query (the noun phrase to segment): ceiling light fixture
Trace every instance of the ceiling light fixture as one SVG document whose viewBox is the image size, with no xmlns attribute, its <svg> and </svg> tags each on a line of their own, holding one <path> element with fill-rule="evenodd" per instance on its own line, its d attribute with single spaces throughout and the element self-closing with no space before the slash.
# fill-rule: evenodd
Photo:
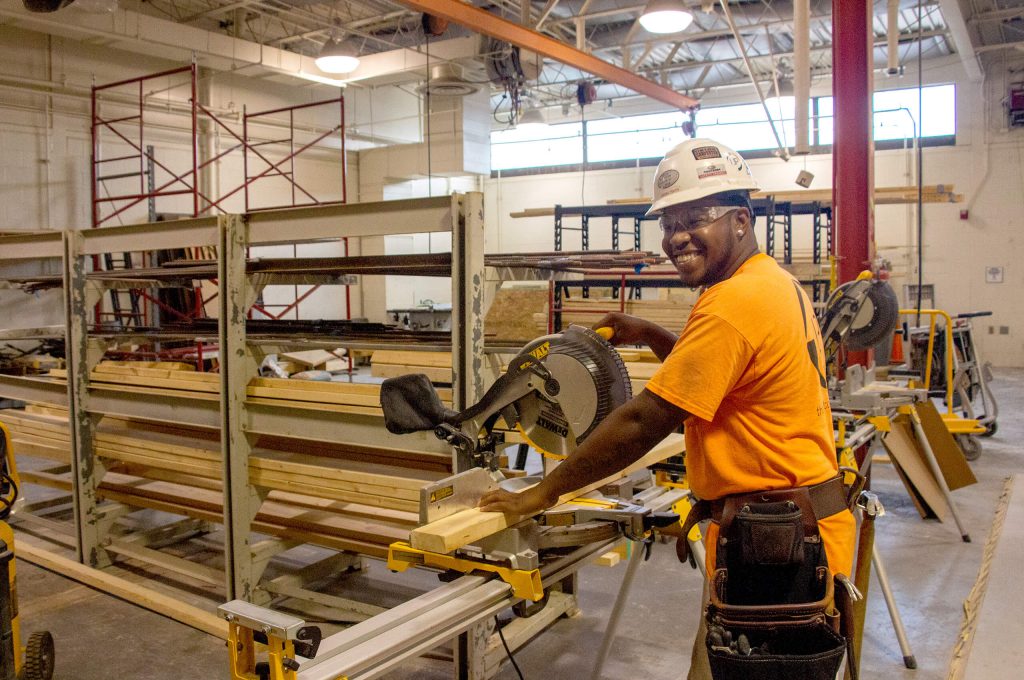
<svg viewBox="0 0 1024 680">
<path fill-rule="evenodd" d="M 339 41 L 332 36 L 324 45 L 314 62 L 317 68 L 326 73 L 338 73 L 345 74 L 353 72 L 358 67 L 360 62 L 354 45 L 348 40 Z"/>
<path fill-rule="evenodd" d="M 516 129 L 523 131 L 538 131 L 549 126 L 540 111 L 536 108 L 531 108 L 524 109 L 517 122 Z"/>
<path fill-rule="evenodd" d="M 685 30 L 693 21 L 693 15 L 682 0 L 649 0 L 639 19 L 640 24 L 647 32 L 662 34 L 676 33 Z"/>
</svg>

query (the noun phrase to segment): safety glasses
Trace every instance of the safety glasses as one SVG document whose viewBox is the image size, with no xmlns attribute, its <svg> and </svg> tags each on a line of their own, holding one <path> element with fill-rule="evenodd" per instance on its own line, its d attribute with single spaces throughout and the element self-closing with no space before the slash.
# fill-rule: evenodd
<svg viewBox="0 0 1024 680">
<path fill-rule="evenodd" d="M 680 232 L 690 232 L 704 228 L 740 208 L 733 206 L 709 206 L 687 208 L 680 210 L 673 210 L 671 215 L 662 215 L 659 221 L 662 231 L 666 234 L 672 234 Z"/>
</svg>

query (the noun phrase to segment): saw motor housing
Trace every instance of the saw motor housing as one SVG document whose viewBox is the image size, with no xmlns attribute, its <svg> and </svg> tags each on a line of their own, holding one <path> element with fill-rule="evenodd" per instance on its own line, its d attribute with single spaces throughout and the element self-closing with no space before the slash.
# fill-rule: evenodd
<svg viewBox="0 0 1024 680">
<path fill-rule="evenodd" d="M 387 429 L 397 434 L 431 430 L 440 438 L 452 444 L 458 451 L 458 470 L 480 467 L 497 468 L 495 425 L 500 416 L 509 428 L 516 427 L 533 446 L 544 454 L 562 458 L 572 453 L 608 414 L 633 396 L 624 363 L 611 344 L 590 329 L 573 325 L 563 332 L 541 337 L 527 344 L 509 363 L 505 372 L 477 403 L 460 412 L 446 409 L 426 375 L 413 374 L 385 380 L 381 386 L 381 401 Z"/>
</svg>

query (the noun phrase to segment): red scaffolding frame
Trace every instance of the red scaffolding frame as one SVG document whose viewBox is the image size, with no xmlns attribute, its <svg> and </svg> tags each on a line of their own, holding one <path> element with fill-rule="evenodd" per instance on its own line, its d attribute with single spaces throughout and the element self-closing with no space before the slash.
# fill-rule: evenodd
<svg viewBox="0 0 1024 680">
<path fill-rule="evenodd" d="M 197 66 L 194 62 L 187 66 L 92 87 L 91 104 L 91 219 L 93 228 L 101 227 L 144 201 L 175 196 L 191 196 L 191 216 L 196 217 L 209 211 L 228 212 L 222 207 L 224 200 L 244 191 L 245 212 L 347 203 L 345 128 L 345 103 L 342 97 L 249 113 L 243 107 L 240 133 L 197 99 Z M 188 76 L 180 85 L 189 90 L 186 114 L 190 117 L 191 163 L 180 169 L 173 169 L 146 149 L 146 83 L 159 79 L 170 79 L 180 75 Z M 340 166 L 340 200 L 321 200 L 296 177 L 296 158 L 337 134 Z M 207 196 L 200 189 L 200 173 L 230 154 L 242 152 L 243 177 L 240 183 L 218 197 Z M 199 163 L 199 118 L 200 114 L 211 121 L 215 130 L 224 130 L 236 143 Z M 250 187 L 271 177 L 287 180 L 290 186 L 290 201 L 274 205 L 253 205 Z M 297 138 L 296 113 L 317 108 L 336 109 L 339 118 L 324 131 L 314 128 L 309 139 Z M 216 297 L 217 293 L 203 300 L 201 288 L 196 288 L 193 310 L 176 310 L 143 290 L 133 290 L 131 294 L 183 320 L 204 316 L 205 304 Z M 134 100 L 115 102 L 120 109 L 128 108 L 132 114 L 104 118 L 100 110 L 103 96 L 120 89 L 125 98 L 134 96 Z M 278 139 L 258 140 L 252 138 L 252 126 L 281 124 L 286 117 L 285 134 Z M 281 319 L 318 289 L 317 284 L 275 315 L 258 304 L 252 308 L 271 318 Z M 103 158 L 104 138 L 126 145 L 134 152 Z M 138 177 L 138 186 L 112 192 L 105 183 L 127 180 Z M 345 285 L 345 317 L 351 318 L 351 289 Z M 115 312 L 103 312 L 103 301 L 96 308 L 96 321 Z M 170 177 L 157 186 L 155 174 L 158 170 Z M 266 166 L 250 175 L 250 163 Z M 102 269 L 97 255 L 93 260 L 94 270 Z M 344 253 L 348 255 L 348 239 L 342 238 Z M 100 174 L 111 167 L 115 170 L 107 175 Z"/>
</svg>

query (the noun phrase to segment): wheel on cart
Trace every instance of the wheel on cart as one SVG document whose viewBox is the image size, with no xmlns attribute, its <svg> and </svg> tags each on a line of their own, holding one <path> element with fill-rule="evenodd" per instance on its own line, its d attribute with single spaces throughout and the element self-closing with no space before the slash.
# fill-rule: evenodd
<svg viewBox="0 0 1024 680">
<path fill-rule="evenodd" d="M 997 431 L 997 421 L 993 421 L 985 426 L 985 432 L 981 433 L 980 436 L 985 437 L 990 437 L 994 435 Z"/>
<path fill-rule="evenodd" d="M 977 437 L 969 435 L 958 435 L 956 439 L 967 461 L 973 461 L 978 459 L 982 452 L 982 446 L 980 441 Z"/>
<path fill-rule="evenodd" d="M 55 661 L 55 653 L 53 637 L 48 631 L 33 632 L 27 641 L 25 663 L 24 667 L 23 680 L 51 680 L 54 671 Z"/>
</svg>

